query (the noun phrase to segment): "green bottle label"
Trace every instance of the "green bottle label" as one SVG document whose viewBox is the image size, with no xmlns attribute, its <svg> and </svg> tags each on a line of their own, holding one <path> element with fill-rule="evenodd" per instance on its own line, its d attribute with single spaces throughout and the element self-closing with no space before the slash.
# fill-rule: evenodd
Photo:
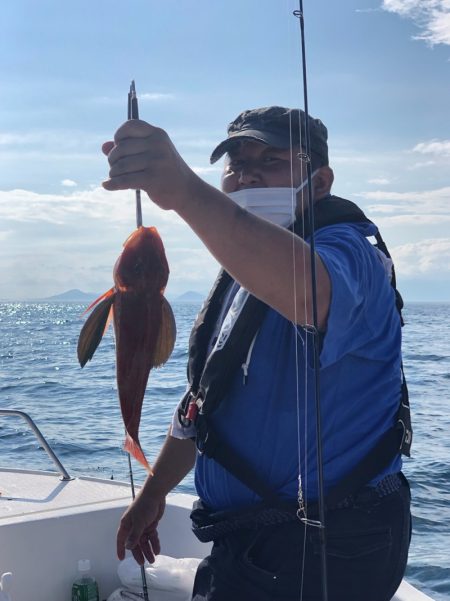
<svg viewBox="0 0 450 601">
<path fill-rule="evenodd" d="M 85 583 L 81 584 L 77 583 L 73 584 L 72 591 L 72 601 L 99 601 L 98 588 L 95 582 Z"/>
</svg>

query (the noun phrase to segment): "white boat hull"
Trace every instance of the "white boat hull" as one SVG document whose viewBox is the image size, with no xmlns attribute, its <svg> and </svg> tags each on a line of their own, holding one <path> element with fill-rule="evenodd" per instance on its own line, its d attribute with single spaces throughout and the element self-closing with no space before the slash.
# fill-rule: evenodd
<svg viewBox="0 0 450 601">
<path fill-rule="evenodd" d="M 105 600 L 120 584 L 117 574 L 118 561 L 116 555 L 115 536 L 120 517 L 130 502 L 130 488 L 127 484 L 91 478 L 78 478 L 65 482 L 53 473 L 0 469 L 0 574 L 9 571 L 13 573 L 12 601 L 69 601 L 71 597 L 71 585 L 76 575 L 78 559 L 90 559 L 93 573 L 98 581 L 101 601 Z M 188 517 L 194 499 L 191 495 L 175 494 L 169 497 L 166 511 L 159 528 L 163 554 L 174 557 L 203 557 L 208 553 L 210 546 L 199 542 L 192 534 Z M 392 601 L 423 601 L 431 599 L 404 581 Z"/>
</svg>

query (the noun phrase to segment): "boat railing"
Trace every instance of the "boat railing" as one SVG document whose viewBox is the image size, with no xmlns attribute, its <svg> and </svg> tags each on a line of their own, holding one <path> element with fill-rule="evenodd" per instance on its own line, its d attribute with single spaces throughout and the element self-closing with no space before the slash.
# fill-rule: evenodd
<svg viewBox="0 0 450 601">
<path fill-rule="evenodd" d="M 43 435 L 31 417 L 25 412 L 17 410 L 0 409 L 0 415 L 9 416 L 15 416 L 23 418 L 33 432 L 51 460 L 53 461 L 62 477 L 63 481 L 71 480 L 73 479 L 68 473 Z"/>
</svg>

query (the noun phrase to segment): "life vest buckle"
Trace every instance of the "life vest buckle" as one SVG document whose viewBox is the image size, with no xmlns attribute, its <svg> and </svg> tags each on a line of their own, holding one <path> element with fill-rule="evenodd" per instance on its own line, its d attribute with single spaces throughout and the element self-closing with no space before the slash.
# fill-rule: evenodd
<svg viewBox="0 0 450 601">
<path fill-rule="evenodd" d="M 186 419 L 192 421 L 190 422 L 195 422 L 197 416 L 202 407 L 203 403 L 203 398 L 199 395 L 196 396 L 192 395 L 188 405 L 186 413 Z"/>
</svg>

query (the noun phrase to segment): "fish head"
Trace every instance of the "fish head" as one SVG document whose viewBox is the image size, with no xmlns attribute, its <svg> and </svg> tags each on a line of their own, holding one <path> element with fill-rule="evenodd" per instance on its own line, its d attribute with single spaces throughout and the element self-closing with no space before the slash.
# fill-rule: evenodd
<svg viewBox="0 0 450 601">
<path fill-rule="evenodd" d="M 163 292 L 168 280 L 169 269 L 163 244 L 156 227 L 145 227 L 141 226 L 130 235 L 125 242 L 123 250 L 114 267 L 113 275 L 116 288 L 122 291 L 131 290 L 137 291 L 142 290 Z"/>
</svg>

